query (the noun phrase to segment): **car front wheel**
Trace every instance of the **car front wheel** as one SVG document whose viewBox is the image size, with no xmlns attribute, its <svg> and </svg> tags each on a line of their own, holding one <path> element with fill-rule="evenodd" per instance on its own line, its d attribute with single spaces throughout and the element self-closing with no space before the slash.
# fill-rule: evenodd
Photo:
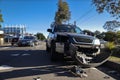
<svg viewBox="0 0 120 80">
<path fill-rule="evenodd" d="M 31 46 L 34 47 L 36 45 L 33 43 L 31 43 Z"/>
<path fill-rule="evenodd" d="M 51 45 L 51 53 L 50 51 L 51 56 L 49 57 L 51 57 L 51 61 L 56 61 L 57 59 L 57 55 L 55 50 L 56 46 L 55 47 L 55 42 L 52 42 Z"/>
</svg>

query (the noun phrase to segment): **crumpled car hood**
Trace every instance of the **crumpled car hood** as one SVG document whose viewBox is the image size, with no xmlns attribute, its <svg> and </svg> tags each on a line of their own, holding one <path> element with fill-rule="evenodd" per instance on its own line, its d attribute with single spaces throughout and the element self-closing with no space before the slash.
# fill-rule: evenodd
<svg viewBox="0 0 120 80">
<path fill-rule="evenodd" d="M 65 36 L 78 37 L 90 39 L 92 40 L 96 38 L 95 37 L 83 34 L 72 33 L 64 32 L 60 33 L 62 32 L 57 32 L 56 34 Z"/>
<path fill-rule="evenodd" d="M 55 34 L 63 36 L 67 36 L 73 38 L 74 41 L 77 42 L 88 43 L 92 43 L 94 39 L 97 39 L 95 37 L 83 34 L 72 33 L 64 32 L 60 33 L 62 32 L 58 32 Z"/>
</svg>

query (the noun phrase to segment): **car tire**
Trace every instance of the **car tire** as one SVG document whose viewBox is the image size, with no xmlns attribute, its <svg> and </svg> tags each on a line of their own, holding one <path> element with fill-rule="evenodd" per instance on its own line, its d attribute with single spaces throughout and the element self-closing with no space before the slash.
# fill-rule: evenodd
<svg viewBox="0 0 120 80">
<path fill-rule="evenodd" d="M 18 43 L 18 47 L 21 47 L 20 43 L 19 45 Z"/>
<path fill-rule="evenodd" d="M 11 43 L 12 46 L 14 46 L 14 43 Z"/>
<path fill-rule="evenodd" d="M 51 45 L 51 51 L 50 52 L 51 56 L 50 54 L 51 61 L 57 61 L 57 55 L 55 49 L 56 45 L 55 47 L 55 42 L 52 42 Z"/>
<path fill-rule="evenodd" d="M 34 47 L 35 45 L 36 44 L 32 43 L 31 46 Z"/>
<path fill-rule="evenodd" d="M 50 49 L 46 43 L 46 51 L 49 52 L 50 52 Z"/>
</svg>

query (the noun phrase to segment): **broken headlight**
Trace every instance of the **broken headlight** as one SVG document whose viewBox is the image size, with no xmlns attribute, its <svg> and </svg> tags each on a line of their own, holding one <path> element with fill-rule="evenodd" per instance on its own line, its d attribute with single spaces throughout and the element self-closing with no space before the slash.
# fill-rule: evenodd
<svg viewBox="0 0 120 80">
<path fill-rule="evenodd" d="M 100 40 L 98 39 L 94 39 L 92 43 L 95 45 L 100 45 Z"/>
</svg>

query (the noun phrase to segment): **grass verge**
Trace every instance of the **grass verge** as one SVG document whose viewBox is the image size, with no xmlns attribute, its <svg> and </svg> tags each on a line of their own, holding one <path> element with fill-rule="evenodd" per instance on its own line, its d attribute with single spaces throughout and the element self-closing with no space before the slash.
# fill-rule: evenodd
<svg viewBox="0 0 120 80">
<path fill-rule="evenodd" d="M 111 55 L 109 59 L 110 61 L 119 62 L 120 64 L 120 58 L 118 57 L 112 56 Z"/>
</svg>

